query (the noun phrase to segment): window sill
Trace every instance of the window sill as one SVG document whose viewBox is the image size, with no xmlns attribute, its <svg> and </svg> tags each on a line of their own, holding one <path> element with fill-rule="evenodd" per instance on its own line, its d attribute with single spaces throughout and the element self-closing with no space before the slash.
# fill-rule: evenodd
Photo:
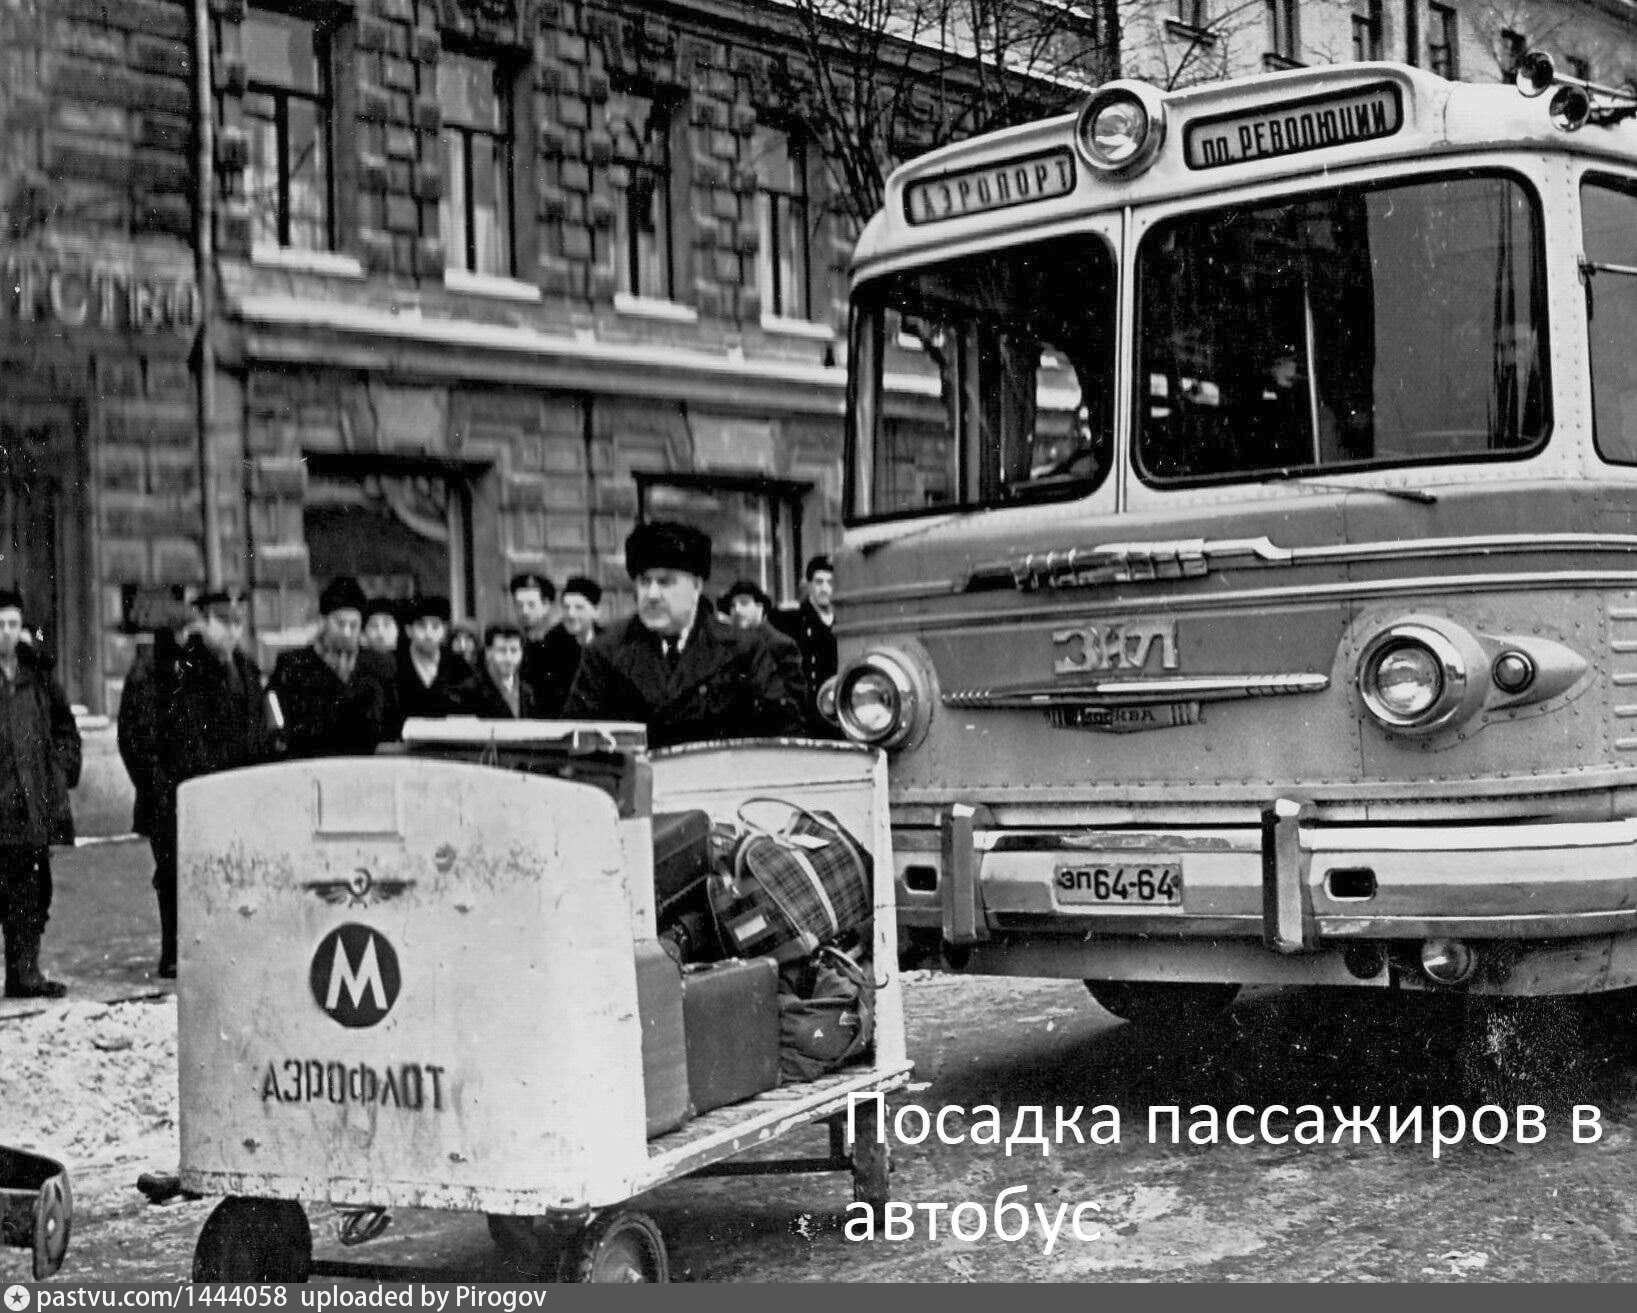
<svg viewBox="0 0 1637 1313">
<path fill-rule="evenodd" d="M 513 278 L 476 273 L 462 269 L 445 268 L 443 278 L 444 285 L 447 290 L 514 302 L 537 303 L 542 300 L 542 293 L 539 287 Z"/>
<path fill-rule="evenodd" d="M 1175 18 L 1169 18 L 1164 21 L 1170 35 L 1205 46 L 1213 46 L 1218 38 L 1217 33 L 1207 28 L 1196 26 Z"/>
<path fill-rule="evenodd" d="M 614 308 L 617 313 L 634 317 L 683 323 L 697 323 L 699 318 L 697 309 L 671 301 L 635 296 L 624 293 L 615 293 Z"/>
<path fill-rule="evenodd" d="M 362 264 L 354 257 L 336 253 L 262 245 L 252 247 L 250 258 L 252 264 L 263 267 L 357 279 L 364 279 Z"/>
<path fill-rule="evenodd" d="M 779 316 L 763 314 L 760 319 L 760 327 L 765 333 L 829 342 L 835 339 L 834 329 L 828 325 L 812 321 L 787 318 Z"/>
<path fill-rule="evenodd" d="M 1265 52 L 1262 58 L 1263 71 L 1272 72 L 1305 68 L 1305 64 L 1293 58 L 1273 52 Z"/>
</svg>

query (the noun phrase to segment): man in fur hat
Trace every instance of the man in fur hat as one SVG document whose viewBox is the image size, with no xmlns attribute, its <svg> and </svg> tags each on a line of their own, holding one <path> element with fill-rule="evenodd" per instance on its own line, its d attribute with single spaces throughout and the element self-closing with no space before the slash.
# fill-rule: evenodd
<svg viewBox="0 0 1637 1313">
<path fill-rule="evenodd" d="M 283 735 L 288 755 L 297 758 L 348 755 L 370 755 L 397 723 L 395 680 L 391 664 L 377 653 L 360 650 L 362 619 L 368 601 L 356 580 L 343 575 L 330 582 L 320 594 L 321 627 L 312 645 L 279 654 L 267 692 L 275 698 L 283 720 Z"/>
<path fill-rule="evenodd" d="M 398 657 L 397 668 L 398 709 L 402 717 L 442 717 L 464 711 L 463 690 L 474 674 L 467 663 L 448 649 L 446 642 L 451 611 L 448 599 L 440 596 L 417 597 L 403 608 L 408 642 Z"/>
<path fill-rule="evenodd" d="M 156 735 L 155 756 L 157 786 L 154 813 L 156 866 L 154 880 L 161 916 L 161 953 L 157 974 L 168 979 L 177 975 L 177 791 L 184 782 L 201 776 L 256 764 L 271 757 L 261 673 L 257 663 L 239 648 L 235 631 L 244 611 L 241 601 L 226 591 L 201 592 L 192 602 L 198 621 L 176 661 Z"/>
<path fill-rule="evenodd" d="M 795 694 L 784 686 L 773 651 L 763 635 L 719 623 L 702 594 L 711 568 L 711 540 L 702 531 L 675 522 L 651 522 L 639 525 L 625 541 L 626 567 L 635 587 L 636 613 L 627 623 L 600 637 L 586 650 L 563 714 L 568 718 L 635 721 L 646 724 L 652 747 L 707 740 L 799 734 L 802 716 Z"/>
</svg>

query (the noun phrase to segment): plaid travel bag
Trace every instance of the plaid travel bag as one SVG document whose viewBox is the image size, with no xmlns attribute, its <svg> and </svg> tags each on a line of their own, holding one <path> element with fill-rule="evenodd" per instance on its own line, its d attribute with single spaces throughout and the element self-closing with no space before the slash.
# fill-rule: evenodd
<svg viewBox="0 0 1637 1313">
<path fill-rule="evenodd" d="M 757 797 L 746 800 L 738 814 L 743 827 L 733 842 L 726 868 L 712 877 L 708 888 L 724 951 L 743 957 L 769 955 L 784 963 L 814 953 L 821 943 L 867 924 L 872 914 L 873 862 L 868 852 L 831 814 L 811 811 L 781 799 Z M 745 815 L 745 808 L 762 803 L 779 804 L 790 816 L 777 831 L 765 828 Z"/>
</svg>

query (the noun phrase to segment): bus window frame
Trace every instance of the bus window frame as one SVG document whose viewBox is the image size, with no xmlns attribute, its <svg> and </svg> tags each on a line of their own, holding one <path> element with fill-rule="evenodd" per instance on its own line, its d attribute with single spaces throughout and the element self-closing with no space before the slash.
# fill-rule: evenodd
<svg viewBox="0 0 1637 1313">
<path fill-rule="evenodd" d="M 1366 475 L 1401 469 L 1513 463 L 1538 458 L 1550 447 L 1559 419 L 1551 362 L 1553 303 L 1550 254 L 1546 245 L 1547 213 L 1540 179 L 1527 173 L 1515 162 L 1486 161 L 1463 164 L 1438 159 L 1418 166 L 1394 159 L 1374 162 L 1350 173 L 1282 178 L 1276 183 L 1225 189 L 1134 207 L 1124 273 L 1131 286 L 1131 402 L 1125 427 L 1127 467 L 1142 487 L 1160 493 L 1204 488 L 1251 487 L 1282 482 Z M 1143 290 L 1138 277 L 1144 243 L 1160 225 L 1215 211 L 1275 205 L 1313 195 L 1482 178 L 1501 178 L 1517 185 L 1530 205 L 1534 227 L 1532 261 L 1537 290 L 1541 386 L 1546 408 L 1542 433 L 1530 446 L 1460 455 L 1449 454 L 1410 459 L 1295 466 L 1166 477 L 1152 475 L 1141 463 L 1142 402 L 1145 391 L 1139 329 L 1143 314 Z"/>
<path fill-rule="evenodd" d="M 951 243 L 941 256 L 927 259 L 925 250 L 907 254 L 855 281 L 849 293 L 846 402 L 842 523 L 849 528 L 981 513 L 1021 511 L 1093 499 L 1116 487 L 1123 458 L 1118 400 L 1121 352 L 1118 329 L 1123 310 L 1124 252 L 1122 242 L 1122 209 L 1099 209 L 1044 228 L 1031 227 L 1012 233 L 989 234 L 966 243 Z M 869 381 L 874 393 L 870 403 L 875 413 L 868 467 L 862 457 L 859 389 L 866 380 L 858 367 L 863 301 L 870 290 L 888 281 L 941 265 L 1079 237 L 1100 243 L 1113 279 L 1110 311 L 1115 334 L 1110 350 L 1110 383 L 1113 406 L 1108 437 L 1109 465 L 1089 489 L 1070 483 L 1020 499 L 1005 501 L 956 501 L 877 514 L 865 514 L 859 509 L 875 485 L 874 458 L 880 430 L 888 418 L 885 385 L 888 348 L 882 315 L 873 309 L 875 347 Z M 956 452 L 962 491 L 978 453 Z"/>
<path fill-rule="evenodd" d="M 1637 457 L 1622 460 L 1610 456 L 1605 450 L 1598 422 L 1600 392 L 1597 369 L 1597 353 L 1593 339 L 1593 320 L 1596 293 L 1592 270 L 1582 269 L 1581 310 L 1586 333 L 1586 358 L 1587 402 L 1593 452 L 1604 470 L 1637 472 Z M 1637 173 L 1623 174 L 1614 171 L 1605 163 L 1596 163 L 1580 170 L 1574 181 L 1577 216 L 1577 233 L 1582 259 L 1590 261 L 1593 257 L 1586 243 L 1585 212 L 1585 190 L 1592 186 L 1624 194 L 1637 206 Z"/>
</svg>

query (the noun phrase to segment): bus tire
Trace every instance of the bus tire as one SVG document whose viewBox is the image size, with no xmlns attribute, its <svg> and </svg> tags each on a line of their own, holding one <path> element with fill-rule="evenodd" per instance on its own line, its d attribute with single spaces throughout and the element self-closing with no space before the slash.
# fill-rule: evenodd
<svg viewBox="0 0 1637 1313">
<path fill-rule="evenodd" d="M 1134 1025 L 1149 1025 L 1159 1023 L 1185 1023 L 1221 1014 L 1229 1009 L 1237 996 L 1240 986 L 1232 983 L 1198 982 L 1112 981 L 1087 979 L 1084 983 L 1094 1000 L 1110 1014 Z"/>
</svg>

